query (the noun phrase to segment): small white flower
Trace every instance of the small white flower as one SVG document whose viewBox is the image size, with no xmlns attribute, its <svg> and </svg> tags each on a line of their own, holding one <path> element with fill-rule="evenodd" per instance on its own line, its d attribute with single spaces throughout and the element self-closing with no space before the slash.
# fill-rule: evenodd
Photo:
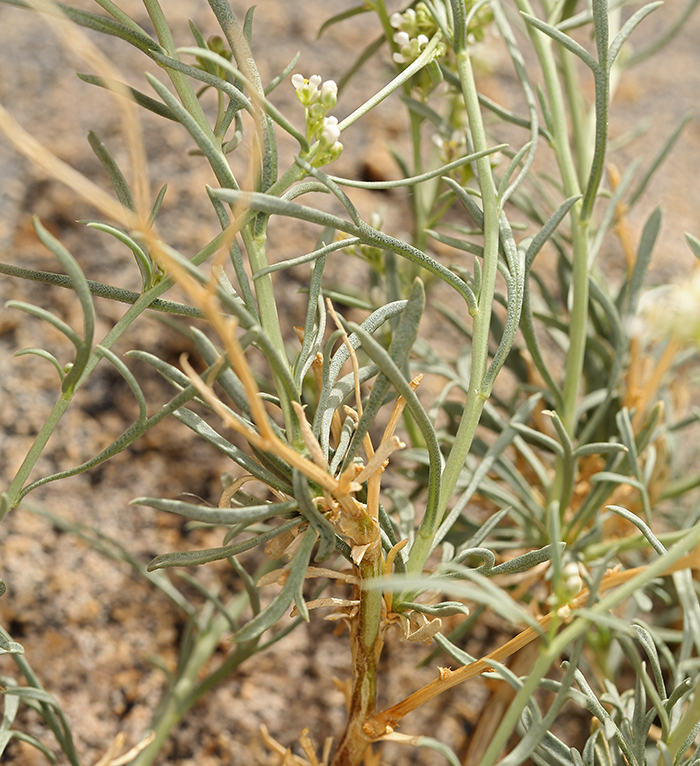
<svg viewBox="0 0 700 766">
<path fill-rule="evenodd" d="M 390 25 L 409 34 L 415 34 L 417 30 L 417 15 L 415 10 L 409 7 L 403 14 L 399 13 L 394 13 L 390 18 Z"/>
<path fill-rule="evenodd" d="M 410 38 L 407 32 L 403 31 L 398 31 L 400 32 L 395 33 L 393 37 L 394 40 L 400 48 L 402 48 L 410 46 Z"/>
<path fill-rule="evenodd" d="M 315 101 L 319 99 L 318 87 L 321 85 L 322 79 L 319 75 L 313 75 L 307 79 L 299 74 L 294 74 L 291 79 L 292 83 L 295 88 L 297 97 L 300 102 L 307 106 Z"/>
</svg>

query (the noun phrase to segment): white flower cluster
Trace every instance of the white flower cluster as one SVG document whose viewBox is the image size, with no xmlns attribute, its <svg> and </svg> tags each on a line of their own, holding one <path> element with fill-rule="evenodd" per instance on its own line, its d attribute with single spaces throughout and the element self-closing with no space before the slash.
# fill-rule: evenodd
<svg viewBox="0 0 700 766">
<path fill-rule="evenodd" d="M 314 165 L 323 165 L 337 158 L 342 153 L 343 147 L 339 141 L 340 131 L 337 118 L 332 116 L 327 116 L 328 111 L 336 105 L 338 89 L 336 84 L 333 80 L 323 81 L 319 75 L 313 75 L 308 79 L 299 74 L 294 74 L 291 79 L 298 99 L 305 107 L 306 115 L 306 135 L 309 140 L 319 140 L 319 146 L 314 159 Z"/>
<path fill-rule="evenodd" d="M 420 54 L 429 41 L 427 36 L 421 34 L 414 38 L 410 38 L 407 32 L 400 31 L 394 34 L 393 38 L 399 47 L 399 51 L 394 53 L 392 57 L 396 63 L 404 64 L 408 64 L 415 60 Z"/>
<path fill-rule="evenodd" d="M 409 64 L 417 58 L 429 41 L 428 35 L 435 31 L 436 27 L 423 4 L 419 3 L 416 10 L 409 8 L 405 12 L 392 14 L 390 20 L 391 26 L 398 30 L 393 36 L 393 39 L 400 51 L 393 53 L 394 62 L 401 64 Z"/>
</svg>

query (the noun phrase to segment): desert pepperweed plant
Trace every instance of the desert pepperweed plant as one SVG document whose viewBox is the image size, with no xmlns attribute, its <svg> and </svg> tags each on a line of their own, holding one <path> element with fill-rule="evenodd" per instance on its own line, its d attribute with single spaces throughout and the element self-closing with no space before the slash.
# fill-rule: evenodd
<svg viewBox="0 0 700 766">
<path fill-rule="evenodd" d="M 668 766 L 697 763 L 700 716 L 700 614 L 694 570 L 700 569 L 700 522 L 690 494 L 700 479 L 675 473 L 679 438 L 697 419 L 697 410 L 680 411 L 668 383 L 688 378 L 698 341 L 696 292 L 644 293 L 645 276 L 660 229 L 660 208 L 635 232 L 626 219 L 686 124 L 665 125 L 663 150 L 619 172 L 607 160 L 609 114 L 614 90 L 626 71 L 680 33 L 697 0 L 666 8 L 614 0 L 423 0 L 404 7 L 368 0 L 324 22 L 320 31 L 372 14 L 377 32 L 339 83 L 311 71 L 296 57 L 268 83 L 260 77 L 252 8 L 239 18 L 226 0 L 210 0 L 211 30 L 191 26 L 191 39 L 175 40 L 159 0 L 143 0 L 151 24 L 142 26 L 111 0 L 96 0 L 94 12 L 47 0 L 4 0 L 5 4 L 37 12 L 86 65 L 85 86 L 111 90 L 123 127 L 132 169 L 123 172 L 105 141 L 91 133 L 89 143 L 114 187 L 110 196 L 48 151 L 0 108 L 4 138 L 76 193 L 89 226 L 117 239 L 135 259 L 142 283 L 137 293 L 86 278 L 77 259 L 35 218 L 35 234 L 59 263 L 61 274 L 0 263 L 0 273 L 74 291 L 83 318 L 77 327 L 37 305 L 13 301 L 6 307 L 47 321 L 70 345 L 24 350 L 53 364 L 59 377 L 55 404 L 2 498 L 0 517 L 31 511 L 32 490 L 98 466 L 127 448 L 167 416 L 175 418 L 228 459 L 217 508 L 180 497 L 134 497 L 130 513 L 146 506 L 222 532 L 219 548 L 163 551 L 147 565 L 96 529 L 40 511 L 59 528 L 79 535 L 103 553 L 126 561 L 181 608 L 190 626 L 175 669 L 144 738 L 123 756 L 112 747 L 99 764 L 151 764 L 194 703 L 304 621 L 328 619 L 351 656 L 346 728 L 323 746 L 314 741 L 314 720 L 296 743 L 264 740 L 280 764 L 352 766 L 383 763 L 382 742 L 432 749 L 431 763 Z M 152 194 L 138 116 L 140 108 L 179 124 L 192 140 L 192 162 L 209 164 L 212 184 L 202 189 L 221 232 L 195 253 L 175 250 L 158 216 L 167 188 Z M 97 365 L 112 365 L 132 391 L 139 417 L 115 441 L 88 461 L 42 477 L 34 470 L 52 434 Z M 0 755 L 15 737 L 37 747 L 53 763 L 57 746 L 72 766 L 83 763 L 63 708 L 34 672 L 22 646 L 0 627 L 4 671 Z M 404 717 L 441 693 L 483 675 L 511 690 L 510 702 L 479 721 L 465 760 L 420 729 L 420 713 L 402 728 Z M 387 98 L 406 113 L 407 150 L 394 153 L 401 180 L 366 181 L 334 175 L 333 162 L 354 151 L 351 127 Z M 382 646 L 393 634 L 432 646 L 433 681 L 380 710 Z M 121 357 L 111 349 L 128 328 L 156 314 L 169 317 L 201 359 L 183 354 L 176 365 L 142 348 Z M 516 112 L 479 92 L 479 58 L 484 45 L 502 46 L 519 86 Z M 228 603 L 200 584 L 199 606 L 166 571 L 204 565 L 225 560 L 243 585 Z M 404 191 L 413 213 L 402 235 L 384 230 L 380 213 L 365 221 L 352 199 L 358 188 Z M 101 34 L 116 37 L 162 69 L 162 78 L 146 74 L 139 89 L 125 84 L 100 47 Z M 297 334 L 277 305 L 287 269 L 307 263 L 306 314 Z M 315 249 L 282 262 L 267 244 L 268 230 L 297 219 L 316 237 Z M 474 658 L 463 647 L 493 612 L 509 624 L 512 638 Z M 342 107 L 345 88 L 371 67 L 386 73 L 385 85 L 350 113 Z M 148 402 L 139 378 L 152 367 L 173 386 L 166 404 Z M 21 705 L 36 709 L 55 738 L 41 741 L 17 726 Z M 586 721 L 581 739 L 569 743 L 555 725 L 568 702 Z M 100 338 L 95 296 L 125 304 L 121 318 Z M 596 258 L 606 241 L 622 255 L 625 273 L 616 280 L 603 274 Z M 644 48 L 627 41 L 636 28 L 663 14 L 662 33 Z M 447 352 L 423 327 L 450 324 L 462 342 Z M 367 287 L 361 294 L 328 275 L 337 262 Z M 282 89 L 296 97 L 284 114 L 275 104 Z M 700 258 L 700 241 L 687 233 L 688 249 Z M 296 147 L 286 165 L 278 140 Z M 223 657 L 215 653 L 227 637 L 231 647 Z M 166 297 L 175 286 L 187 302 Z"/>
</svg>

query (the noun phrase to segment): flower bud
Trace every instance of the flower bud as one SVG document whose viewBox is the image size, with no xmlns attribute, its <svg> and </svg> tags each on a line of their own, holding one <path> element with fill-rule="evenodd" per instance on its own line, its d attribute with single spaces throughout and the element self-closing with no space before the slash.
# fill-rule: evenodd
<svg viewBox="0 0 700 766">
<path fill-rule="evenodd" d="M 338 87 L 334 80 L 328 80 L 323 83 L 320 94 L 320 101 L 326 111 L 332 108 L 337 104 Z"/>
<path fill-rule="evenodd" d="M 331 116 L 324 119 L 324 125 L 321 131 L 320 140 L 322 149 L 333 146 L 339 140 L 341 132 L 338 125 L 338 121 L 336 117 Z"/>
<path fill-rule="evenodd" d="M 568 562 L 562 569 L 563 583 L 566 590 L 573 595 L 579 593 L 583 587 L 583 582 L 579 570 L 578 564 L 574 562 Z"/>
<path fill-rule="evenodd" d="M 323 105 L 319 102 L 315 102 L 308 107 L 308 115 L 310 120 L 315 122 L 320 120 L 324 116 L 325 112 Z"/>
<path fill-rule="evenodd" d="M 337 159 L 342 153 L 344 146 L 337 140 L 330 148 L 327 154 L 329 163 Z"/>
</svg>

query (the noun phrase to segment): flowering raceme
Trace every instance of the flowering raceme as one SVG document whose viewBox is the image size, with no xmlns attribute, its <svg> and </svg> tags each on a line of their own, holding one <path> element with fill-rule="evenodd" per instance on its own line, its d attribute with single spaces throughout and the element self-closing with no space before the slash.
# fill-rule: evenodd
<svg viewBox="0 0 700 766">
<path fill-rule="evenodd" d="M 307 79 L 297 73 L 291 77 L 292 84 L 295 88 L 298 100 L 305 106 L 306 135 L 309 140 L 316 140 L 320 143 L 313 162 L 315 166 L 325 165 L 337 158 L 342 153 L 343 147 L 339 141 L 340 133 L 337 117 L 327 116 L 328 111 L 336 105 L 338 90 L 337 85 L 333 80 L 323 81 L 319 75 L 313 75 Z"/>
</svg>

